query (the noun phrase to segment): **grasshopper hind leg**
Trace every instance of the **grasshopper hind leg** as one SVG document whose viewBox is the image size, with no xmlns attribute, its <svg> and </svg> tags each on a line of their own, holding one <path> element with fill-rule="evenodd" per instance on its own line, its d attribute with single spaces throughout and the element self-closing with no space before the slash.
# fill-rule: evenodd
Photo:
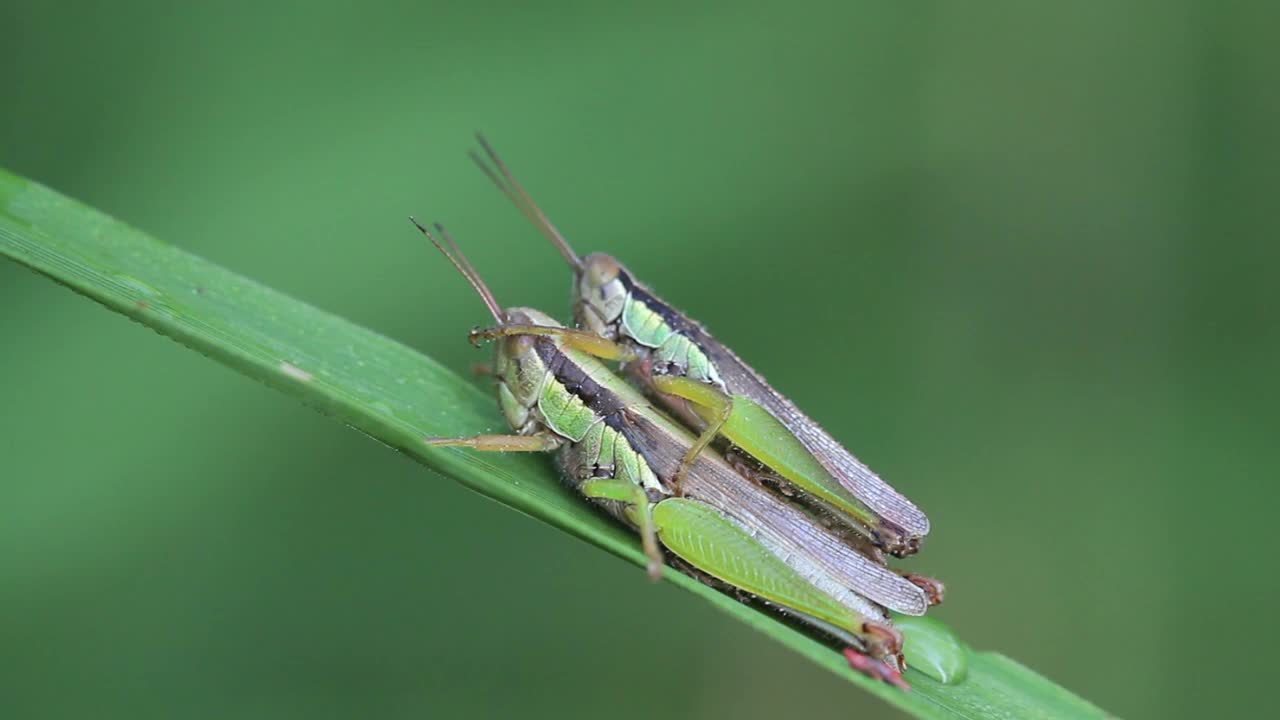
<svg viewBox="0 0 1280 720">
<path fill-rule="evenodd" d="M 843 645 L 841 652 L 852 669 L 867 676 L 909 691 L 910 687 L 901 677 L 906 665 L 902 652 L 903 638 L 900 631 L 888 624 L 874 621 L 863 622 L 859 628 L 859 633 L 855 634 L 819 619 L 785 608 L 779 607 L 782 613 L 834 640 Z"/>
<path fill-rule="evenodd" d="M 758 597 L 731 584 L 727 583 L 684 560 L 677 555 L 671 563 L 676 569 L 706 585 L 733 596 L 743 604 L 768 606 L 803 630 L 819 632 L 825 642 L 836 643 L 843 646 L 841 653 L 854 671 L 910 692 L 910 685 L 901 677 L 906 663 L 901 654 L 901 638 L 897 631 L 877 623 L 864 624 L 864 629 L 884 638 L 887 642 L 872 649 L 867 642 L 829 624 L 773 603 L 761 603 Z M 886 659 L 880 660 L 867 651 L 878 653 Z"/>
<path fill-rule="evenodd" d="M 905 691 L 910 691 L 910 686 L 903 678 L 901 672 L 885 663 L 874 658 L 851 647 L 847 647 L 842 652 L 850 667 L 859 672 L 870 677 L 895 686 Z"/>
<path fill-rule="evenodd" d="M 733 518 L 709 504 L 689 498 L 668 498 L 654 506 L 653 515 L 659 539 L 674 555 L 697 571 L 699 577 L 708 575 L 717 581 L 713 586 L 727 585 L 845 644 L 849 649 L 846 654 L 854 668 L 900 687 L 907 687 L 901 677 L 902 637 L 887 621 L 865 616 L 822 589 Z"/>
</svg>

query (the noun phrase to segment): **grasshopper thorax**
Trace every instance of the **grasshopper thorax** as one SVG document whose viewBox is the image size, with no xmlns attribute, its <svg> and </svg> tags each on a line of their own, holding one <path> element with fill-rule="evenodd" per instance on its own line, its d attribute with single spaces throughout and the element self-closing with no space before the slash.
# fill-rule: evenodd
<svg viewBox="0 0 1280 720">
<path fill-rule="evenodd" d="M 601 253 L 593 253 L 581 258 L 580 266 L 576 270 L 576 284 L 574 296 L 574 311 L 576 320 L 583 328 L 607 338 L 617 340 L 618 328 L 630 292 L 629 275 L 624 267 L 614 257 Z"/>
</svg>

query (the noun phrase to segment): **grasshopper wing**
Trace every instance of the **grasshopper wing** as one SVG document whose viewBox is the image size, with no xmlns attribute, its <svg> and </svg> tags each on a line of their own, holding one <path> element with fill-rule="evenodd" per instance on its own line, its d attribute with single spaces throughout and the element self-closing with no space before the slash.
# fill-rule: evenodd
<svg viewBox="0 0 1280 720">
<path fill-rule="evenodd" d="M 773 388 L 755 371 L 724 346 L 703 331 L 706 340 L 702 346 L 712 357 L 730 394 L 744 396 L 761 406 L 786 427 L 842 488 L 883 519 L 902 530 L 909 544 L 918 546 L 920 540 L 929 533 L 930 523 L 927 516 L 905 497 L 854 456 L 819 425 Z"/>
<path fill-rule="evenodd" d="M 851 632 L 857 632 L 866 618 L 817 587 L 763 544 L 736 521 L 710 505 L 687 498 L 672 498 L 660 502 L 654 509 L 654 521 L 662 544 L 691 565 L 733 586 L 773 603 Z"/>
<path fill-rule="evenodd" d="M 909 615 L 922 615 L 929 606 L 928 597 L 922 589 L 889 568 L 867 557 L 824 527 L 810 514 L 738 473 L 715 452 L 704 452 L 697 459 L 680 488 L 686 498 L 701 501 L 733 519 L 756 539 L 813 584 L 851 604 L 859 606 L 861 612 L 872 618 L 882 613 L 875 606 L 882 606 Z M 646 459 L 660 476 L 669 477 L 675 471 L 692 439 L 686 431 L 658 415 L 643 414 L 631 417 L 628 431 L 639 446 L 645 448 Z"/>
</svg>

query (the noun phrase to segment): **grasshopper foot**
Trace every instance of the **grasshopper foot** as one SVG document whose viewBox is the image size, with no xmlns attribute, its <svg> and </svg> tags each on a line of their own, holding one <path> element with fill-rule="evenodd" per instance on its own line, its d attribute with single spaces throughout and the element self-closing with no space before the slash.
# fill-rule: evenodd
<svg viewBox="0 0 1280 720">
<path fill-rule="evenodd" d="M 929 606 L 935 606 L 942 603 L 945 595 L 945 586 L 943 582 L 935 578 L 909 572 L 900 572 L 901 576 L 913 584 L 921 588 L 926 594 Z"/>
<path fill-rule="evenodd" d="M 899 688 L 904 691 L 910 691 L 910 685 L 904 681 L 900 672 L 886 664 L 852 648 L 846 648 L 843 653 L 851 668 L 863 674 Z"/>
<path fill-rule="evenodd" d="M 665 564 L 661 557 L 649 557 L 647 565 L 647 573 L 651 581 L 656 582 L 661 581 Z"/>
</svg>

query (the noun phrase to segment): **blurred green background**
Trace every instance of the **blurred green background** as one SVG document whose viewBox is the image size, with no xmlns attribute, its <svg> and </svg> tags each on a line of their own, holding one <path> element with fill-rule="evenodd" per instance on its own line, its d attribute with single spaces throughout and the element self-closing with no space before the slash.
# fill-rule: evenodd
<svg viewBox="0 0 1280 720">
<path fill-rule="evenodd" d="M 410 213 L 447 222 L 503 300 L 567 312 L 567 277 L 559 259 L 464 157 L 474 130 L 483 128 L 578 247 L 614 252 L 676 305 L 687 308 L 932 515 L 935 531 L 913 568 L 946 578 L 951 594 L 938 613 L 974 645 L 1005 651 L 1122 717 L 1239 716 L 1261 708 L 1276 670 L 1275 571 L 1277 324 L 1275 196 L 1277 157 L 1276 6 L 1169 1 L 1138 4 L 944 3 L 649 3 L 631 10 L 580 1 L 465 9 L 428 3 L 4 3 L 0 162 L 207 258 L 402 340 L 461 370 L 486 357 L 463 339 L 486 315 L 465 286 L 404 219 Z M 0 265 L 0 710 L 8 717 L 589 717 L 644 718 L 897 717 L 897 713 L 679 592 L 592 548 L 471 494 L 361 436 L 10 263 Z"/>
</svg>

